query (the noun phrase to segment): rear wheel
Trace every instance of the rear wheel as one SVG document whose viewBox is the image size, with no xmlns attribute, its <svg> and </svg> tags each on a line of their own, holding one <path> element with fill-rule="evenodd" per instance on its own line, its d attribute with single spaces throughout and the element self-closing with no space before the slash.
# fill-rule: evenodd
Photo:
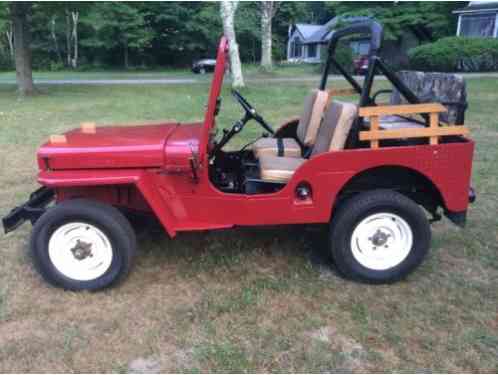
<svg viewBox="0 0 498 375">
<path fill-rule="evenodd" d="M 35 224 L 31 238 L 31 250 L 35 265 L 44 279 L 53 285 L 71 290 L 98 290 L 109 286 L 120 280 L 128 273 L 136 247 L 136 241 L 134 232 L 126 218 L 115 208 L 98 202 L 81 199 L 76 199 L 60 203 L 46 212 Z"/>
<path fill-rule="evenodd" d="M 404 278 L 420 264 L 430 248 L 431 235 L 429 223 L 423 210 L 414 202 L 402 194 L 389 190 L 376 190 L 371 192 L 361 193 L 343 204 L 334 216 L 331 225 L 331 249 L 334 260 L 340 272 L 347 277 L 360 281 L 372 283 L 390 283 Z"/>
</svg>

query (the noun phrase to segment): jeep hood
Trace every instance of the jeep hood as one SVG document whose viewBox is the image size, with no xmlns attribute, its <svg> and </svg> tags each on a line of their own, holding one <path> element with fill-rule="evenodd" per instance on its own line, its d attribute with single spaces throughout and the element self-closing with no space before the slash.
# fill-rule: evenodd
<svg viewBox="0 0 498 375">
<path fill-rule="evenodd" d="M 41 170 L 87 169 L 104 168 L 128 168 L 161 167 L 164 163 L 164 150 L 167 139 L 178 127 L 178 122 L 165 122 L 136 126 L 109 126 L 97 127 L 91 130 L 75 129 L 55 138 L 41 146 L 38 151 L 38 163 Z"/>
</svg>

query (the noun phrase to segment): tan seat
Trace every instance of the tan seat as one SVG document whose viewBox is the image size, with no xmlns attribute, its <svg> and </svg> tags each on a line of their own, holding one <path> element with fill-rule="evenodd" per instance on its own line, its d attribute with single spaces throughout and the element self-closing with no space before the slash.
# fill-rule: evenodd
<svg viewBox="0 0 498 375">
<path fill-rule="evenodd" d="M 294 172 L 306 159 L 298 157 L 282 157 L 267 155 L 263 155 L 260 159 L 260 168 L 261 174 L 260 178 L 267 181 L 278 182 L 282 182 L 284 183 L 289 180 L 292 176 Z"/>
<path fill-rule="evenodd" d="M 333 101 L 328 108 L 318 131 L 316 142 L 312 149 L 311 156 L 312 157 L 325 152 L 343 150 L 352 125 L 357 116 L 358 110 L 357 106 L 351 103 L 345 103 Z M 263 181 L 283 183 L 288 181 L 294 173 L 307 159 L 302 158 L 282 157 L 268 155 L 262 155 L 259 160 L 260 164 L 260 176 Z"/>
<path fill-rule="evenodd" d="M 315 143 L 317 134 L 323 114 L 328 101 L 329 95 L 327 91 L 313 90 L 306 98 L 303 112 L 297 128 L 297 137 L 303 146 L 311 146 Z M 276 138 L 262 138 L 255 142 L 252 148 L 255 157 L 259 158 L 264 155 L 277 156 L 279 153 L 279 146 Z M 302 157 L 301 147 L 295 139 L 291 138 L 283 138 L 283 157 Z"/>
</svg>

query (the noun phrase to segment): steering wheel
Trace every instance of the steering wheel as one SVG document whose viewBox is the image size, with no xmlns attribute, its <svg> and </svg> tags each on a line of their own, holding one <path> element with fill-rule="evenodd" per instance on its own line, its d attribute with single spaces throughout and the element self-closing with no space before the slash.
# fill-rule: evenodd
<svg viewBox="0 0 498 375">
<path fill-rule="evenodd" d="M 232 94 L 242 107 L 245 111 L 247 117 L 253 119 L 257 122 L 267 131 L 271 134 L 274 134 L 274 130 L 266 122 L 257 112 L 245 98 L 236 90 L 232 88 Z"/>
</svg>

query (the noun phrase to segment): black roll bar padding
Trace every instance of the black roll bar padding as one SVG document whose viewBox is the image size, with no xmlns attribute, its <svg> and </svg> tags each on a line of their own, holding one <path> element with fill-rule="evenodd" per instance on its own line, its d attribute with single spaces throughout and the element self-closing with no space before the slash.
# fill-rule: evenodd
<svg viewBox="0 0 498 375">
<path fill-rule="evenodd" d="M 370 34 L 370 44 L 369 55 L 375 54 L 380 50 L 383 38 L 383 29 L 380 23 L 372 19 L 367 19 L 363 17 L 356 18 L 362 20 L 358 22 L 354 22 L 355 17 L 350 19 L 353 23 L 338 30 L 332 32 L 332 36 L 329 45 L 329 53 L 332 46 L 335 50 L 335 45 L 337 44 L 338 40 L 345 36 L 349 35 L 358 34 Z"/>
<path fill-rule="evenodd" d="M 383 38 L 383 29 L 380 23 L 374 20 L 364 17 L 352 17 L 348 20 L 354 23 L 338 30 L 332 31 L 332 35 L 328 47 L 328 55 L 320 86 L 320 90 L 324 90 L 326 86 L 331 63 L 342 73 L 355 90 L 361 93 L 360 86 L 355 79 L 340 66 L 333 58 L 338 41 L 345 36 L 356 34 L 370 34 L 370 40 L 369 57 L 377 54 L 381 47 Z"/>
</svg>

